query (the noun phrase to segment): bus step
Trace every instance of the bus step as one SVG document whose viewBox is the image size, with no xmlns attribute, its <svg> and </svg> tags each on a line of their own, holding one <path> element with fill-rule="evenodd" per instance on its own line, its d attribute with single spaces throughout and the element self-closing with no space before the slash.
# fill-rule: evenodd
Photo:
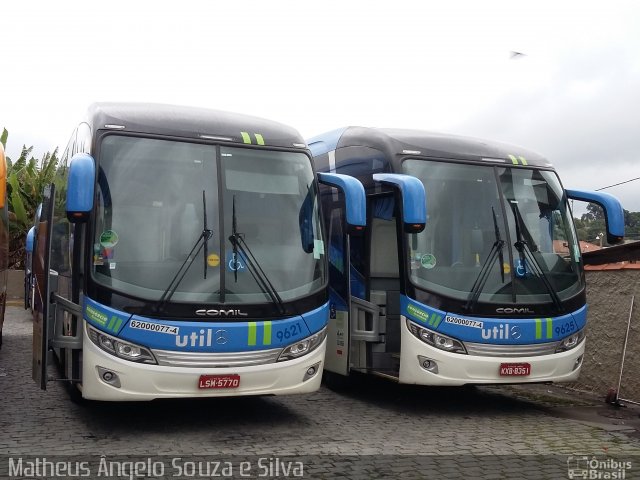
<svg viewBox="0 0 640 480">
<path fill-rule="evenodd" d="M 399 380 L 399 376 L 388 372 L 383 372 L 374 370 L 370 370 L 369 373 L 373 374 L 372 375 L 396 382 L 400 381 Z"/>
<path fill-rule="evenodd" d="M 75 379 L 61 378 L 57 378 L 57 377 L 52 375 L 48 375 L 47 380 L 47 381 L 62 382 L 75 383 L 79 383 L 83 380 L 81 378 Z"/>
</svg>

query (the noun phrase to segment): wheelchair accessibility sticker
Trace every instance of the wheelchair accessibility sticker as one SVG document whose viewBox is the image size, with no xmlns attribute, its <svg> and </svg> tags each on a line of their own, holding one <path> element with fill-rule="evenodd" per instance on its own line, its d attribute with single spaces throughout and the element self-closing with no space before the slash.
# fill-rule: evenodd
<svg viewBox="0 0 640 480">
<path fill-rule="evenodd" d="M 523 278 L 527 276 L 528 270 L 528 266 L 526 260 L 522 259 L 518 259 L 516 262 L 515 267 L 516 276 L 520 278 Z"/>
<path fill-rule="evenodd" d="M 245 271 L 247 267 L 246 261 L 243 256 L 239 253 L 227 252 L 226 258 L 227 270 L 233 272 L 241 272 Z"/>
</svg>

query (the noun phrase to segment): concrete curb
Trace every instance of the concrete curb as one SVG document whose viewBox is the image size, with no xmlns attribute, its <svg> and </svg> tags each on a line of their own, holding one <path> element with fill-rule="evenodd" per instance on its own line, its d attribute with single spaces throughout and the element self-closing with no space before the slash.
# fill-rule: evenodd
<svg viewBox="0 0 640 480">
<path fill-rule="evenodd" d="M 24 270 L 8 270 L 7 289 L 7 305 L 22 304 L 24 297 Z"/>
</svg>

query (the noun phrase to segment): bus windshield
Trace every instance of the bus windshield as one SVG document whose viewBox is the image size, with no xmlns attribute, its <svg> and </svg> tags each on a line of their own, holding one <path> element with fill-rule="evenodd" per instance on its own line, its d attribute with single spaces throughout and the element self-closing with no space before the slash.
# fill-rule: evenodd
<svg viewBox="0 0 640 480">
<path fill-rule="evenodd" d="M 290 300 L 304 296 L 324 287 L 326 278 L 323 255 L 324 247 L 320 224 L 316 189 L 310 159 L 302 153 L 210 145 L 112 134 L 104 137 L 99 147 L 96 212 L 93 235 L 92 277 L 101 285 L 137 298 L 151 301 L 167 299 L 166 291 L 174 280 L 175 290 L 171 292 L 170 301 L 188 303 L 259 303 Z M 177 275 L 184 263 L 183 276 Z"/>
<path fill-rule="evenodd" d="M 429 216 L 425 230 L 418 234 L 411 234 L 409 240 L 411 251 L 410 279 L 417 287 L 454 299 L 467 301 L 467 307 L 479 303 L 557 303 L 578 294 L 583 286 L 579 267 L 580 255 L 571 215 L 559 181 L 554 172 L 520 167 L 470 165 L 435 161 L 407 160 L 403 164 L 403 171 L 420 179 L 425 186 Z"/>
</svg>

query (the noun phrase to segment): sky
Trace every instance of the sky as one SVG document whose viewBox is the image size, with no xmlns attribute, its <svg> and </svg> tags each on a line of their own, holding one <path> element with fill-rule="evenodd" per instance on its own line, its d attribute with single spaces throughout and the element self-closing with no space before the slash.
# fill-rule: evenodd
<svg viewBox="0 0 640 480">
<path fill-rule="evenodd" d="M 594 190 L 640 177 L 640 1 L 553 0 L 463 1 L 398 0 L 218 1 L 185 0 L 174 2 L 138 0 L 99 2 L 76 1 L 8 0 L 0 8 L 0 44 L 3 74 L 0 83 L 0 127 L 9 130 L 7 155 L 17 159 L 23 144 L 34 147 L 36 159 L 59 146 L 61 150 L 89 104 L 98 101 L 137 101 L 199 106 L 268 118 L 293 126 L 306 138 L 343 126 L 410 128 L 465 135 L 516 144 L 546 156 L 555 166 L 566 188 Z M 640 211 L 640 179 L 607 189 L 630 211 Z"/>
</svg>

